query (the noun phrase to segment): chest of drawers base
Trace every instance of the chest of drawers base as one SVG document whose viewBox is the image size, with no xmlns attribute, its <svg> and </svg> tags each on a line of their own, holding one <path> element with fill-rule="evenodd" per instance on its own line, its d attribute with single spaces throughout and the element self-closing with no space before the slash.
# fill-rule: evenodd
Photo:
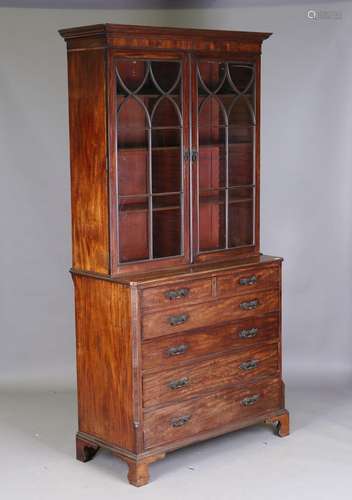
<svg viewBox="0 0 352 500">
<path fill-rule="evenodd" d="M 153 275 L 127 276 L 122 280 L 74 272 L 76 315 L 79 428 L 77 435 L 77 458 L 82 461 L 89 461 L 100 447 L 106 448 L 127 462 L 129 467 L 128 480 L 139 487 L 149 481 L 149 465 L 175 449 L 261 422 L 271 423 L 280 437 L 289 433 L 289 416 L 285 408 L 281 366 L 281 259 L 260 257 L 257 261 L 202 269 Z"/>
</svg>

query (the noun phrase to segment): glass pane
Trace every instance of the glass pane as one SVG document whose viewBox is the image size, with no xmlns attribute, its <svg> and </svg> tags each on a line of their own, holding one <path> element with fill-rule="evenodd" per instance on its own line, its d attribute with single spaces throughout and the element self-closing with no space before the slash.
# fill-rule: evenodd
<svg viewBox="0 0 352 500">
<path fill-rule="evenodd" d="M 254 186 L 255 181 L 254 160 L 255 116 L 255 73 L 253 64 L 219 61 L 199 61 L 197 67 L 198 89 L 198 100 L 199 180 L 199 245 L 200 251 L 231 248 L 236 246 L 253 244 L 253 213 L 253 187 L 242 197 L 241 190 L 231 190 L 235 186 Z"/>
<path fill-rule="evenodd" d="M 147 194 L 149 185 L 148 176 L 148 158 L 147 149 L 126 149 L 120 151 L 118 158 L 118 176 L 119 196 Z"/>
<path fill-rule="evenodd" d="M 148 239 L 148 197 L 135 197 L 133 198 L 120 198 L 119 207 L 119 245 L 120 261 L 124 262 L 148 259 L 149 254 Z"/>
<path fill-rule="evenodd" d="M 139 89 L 145 85 L 146 80 L 148 77 L 148 67 L 146 62 L 141 60 L 122 60 L 117 63 L 116 67 L 117 79 L 117 95 L 121 94 L 126 95 L 131 92 L 135 92 Z"/>
<path fill-rule="evenodd" d="M 223 86 L 226 76 L 226 67 L 225 63 L 221 62 L 213 61 L 207 61 L 201 62 L 201 60 L 198 64 L 198 90 L 200 95 L 207 95 L 211 93 L 219 92 Z"/>
<path fill-rule="evenodd" d="M 222 98 L 215 95 L 211 95 L 207 96 L 200 96 L 199 101 L 199 113 L 198 117 L 199 123 L 199 127 L 210 127 L 212 126 L 216 128 L 220 125 L 226 125 L 227 121 L 226 108 Z"/>
<path fill-rule="evenodd" d="M 249 94 L 254 92 L 254 72 L 252 66 L 229 62 L 228 65 L 229 75 L 231 82 L 231 89 L 235 88 L 238 93 L 247 93 Z"/>
<path fill-rule="evenodd" d="M 213 125 L 213 126 L 205 125 L 201 124 L 198 129 L 199 139 L 199 144 L 201 148 L 212 145 L 216 146 L 220 145 L 225 146 L 226 136 L 226 127 L 221 127 Z"/>
<path fill-rule="evenodd" d="M 173 148 L 177 145 L 180 149 L 181 132 L 181 128 L 158 128 L 160 129 L 152 128 L 152 140 L 153 148 Z"/>
<path fill-rule="evenodd" d="M 254 208 L 254 190 L 251 188 L 241 188 L 237 189 L 229 189 L 229 211 L 228 215 L 229 219 L 229 247 L 234 247 L 253 244 L 254 240 L 253 236 Z"/>
<path fill-rule="evenodd" d="M 253 145 L 254 131 L 254 126 L 240 125 L 238 126 L 232 126 L 228 128 L 228 137 L 229 143 L 241 143 L 241 144 L 245 143 Z"/>
<path fill-rule="evenodd" d="M 179 209 L 180 207 L 180 196 L 179 192 L 174 194 L 168 195 L 157 195 L 153 196 L 153 210 L 155 211 L 170 210 Z"/>
<path fill-rule="evenodd" d="M 126 262 L 180 255 L 182 251 L 182 202 L 183 192 L 182 173 L 183 127 L 182 104 L 182 84 L 181 63 L 177 61 L 150 61 L 138 60 L 121 60 L 116 63 L 116 90 L 117 108 L 116 112 L 119 213 L 119 234 L 120 262 Z M 175 197 L 159 196 L 163 193 L 177 193 Z"/>
<path fill-rule="evenodd" d="M 229 179 L 229 186 L 251 185 L 254 184 L 254 156 L 253 145 L 249 142 L 229 142 L 228 149 L 228 157 Z"/>
<path fill-rule="evenodd" d="M 229 113 L 228 118 L 229 126 L 241 126 L 241 127 L 245 126 L 247 127 L 255 124 L 254 119 L 253 109 L 250 101 L 245 97 L 240 97 L 233 101 L 229 107 Z"/>
<path fill-rule="evenodd" d="M 149 99 L 149 106 L 151 109 L 151 117 L 152 127 L 178 127 L 182 125 L 182 118 L 180 110 L 180 102 L 178 97 L 163 97 L 156 99 Z"/>
<path fill-rule="evenodd" d="M 119 96 L 117 100 L 117 117 L 118 139 L 118 147 L 122 148 L 135 147 L 147 147 L 147 142 L 148 138 L 147 134 L 148 120 L 148 116 L 142 100 L 138 100 L 133 97 L 123 97 Z"/>
<path fill-rule="evenodd" d="M 225 186 L 226 182 L 225 174 L 226 170 L 226 166 L 225 147 L 218 145 L 210 146 L 200 148 L 199 159 L 199 187 L 200 191 L 219 188 Z"/>
<path fill-rule="evenodd" d="M 146 95 L 159 95 L 176 91 L 179 93 L 181 80 L 181 64 L 177 61 L 153 61 L 131 60 L 121 60 L 116 64 L 117 82 L 117 95 L 121 94 L 138 93 Z"/>
<path fill-rule="evenodd" d="M 205 251 L 221 249 L 225 248 L 225 191 L 214 190 L 210 190 L 200 194 L 199 213 L 199 245 L 200 251 Z"/>
<path fill-rule="evenodd" d="M 141 99 L 138 95 L 137 97 L 131 96 L 121 96 L 121 95 L 117 97 L 117 129 L 126 128 L 132 129 L 136 128 L 143 129 L 148 126 L 148 118 L 146 112 L 144 99 Z"/>
<path fill-rule="evenodd" d="M 153 193 L 176 192 L 181 191 L 181 159 L 180 148 L 175 147 L 166 149 L 152 148 L 152 189 Z"/>
<path fill-rule="evenodd" d="M 174 93 L 180 94 L 181 67 L 179 62 L 171 61 L 153 61 L 151 64 L 151 72 L 155 87 L 162 93 Z"/>
<path fill-rule="evenodd" d="M 173 195 L 169 196 L 153 196 L 153 258 L 161 258 L 179 255 L 182 253 L 181 244 L 181 210 L 180 195 Z"/>
</svg>

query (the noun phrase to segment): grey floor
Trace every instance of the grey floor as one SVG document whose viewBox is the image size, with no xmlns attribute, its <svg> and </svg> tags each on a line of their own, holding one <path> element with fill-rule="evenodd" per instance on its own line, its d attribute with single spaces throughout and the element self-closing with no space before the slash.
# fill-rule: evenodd
<svg viewBox="0 0 352 500">
<path fill-rule="evenodd" d="M 298 382 L 287 384 L 287 405 L 292 415 L 291 435 L 283 439 L 274 436 L 268 426 L 258 426 L 237 432 L 171 453 L 166 459 L 151 466 L 151 484 L 139 489 L 129 486 L 126 478 L 127 466 L 107 452 L 100 452 L 93 461 L 84 464 L 74 460 L 74 438 L 76 417 L 74 392 L 36 391 L 0 391 L 0 499 L 5 500 L 44 500 L 151 499 L 155 500 L 192 499 L 226 500 L 230 499 L 253 500 L 352 499 L 352 386 L 320 382 L 309 384 Z"/>
</svg>

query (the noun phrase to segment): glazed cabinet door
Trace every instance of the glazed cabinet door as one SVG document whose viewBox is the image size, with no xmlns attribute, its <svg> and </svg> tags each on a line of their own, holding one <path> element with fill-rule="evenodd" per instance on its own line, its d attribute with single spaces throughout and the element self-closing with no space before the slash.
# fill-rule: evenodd
<svg viewBox="0 0 352 500">
<path fill-rule="evenodd" d="M 118 272 L 148 269 L 189 262 L 189 162 L 185 153 L 189 147 L 189 68 L 183 55 L 164 53 L 114 53 L 110 61 L 110 97 L 111 101 L 110 134 L 112 175 L 115 192 L 111 200 L 113 269 Z"/>
<path fill-rule="evenodd" d="M 193 218 L 193 250 L 196 261 L 202 261 L 219 259 L 258 252 L 259 222 L 258 184 L 259 180 L 259 129 L 258 125 L 259 115 L 259 61 L 251 60 L 219 59 L 195 57 L 192 64 L 193 93 L 192 97 L 193 123 L 192 131 L 193 139 Z"/>
</svg>

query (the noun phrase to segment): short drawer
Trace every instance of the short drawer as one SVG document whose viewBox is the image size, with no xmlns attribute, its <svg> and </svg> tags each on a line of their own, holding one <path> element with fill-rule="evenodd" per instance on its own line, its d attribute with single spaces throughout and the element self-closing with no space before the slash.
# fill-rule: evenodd
<svg viewBox="0 0 352 500">
<path fill-rule="evenodd" d="M 155 370 L 175 367 L 184 362 L 190 361 L 209 354 L 225 352 L 232 349 L 245 349 L 250 348 L 259 343 L 268 342 L 274 342 L 279 340 L 279 317 L 276 313 L 260 318 L 255 318 L 247 319 L 219 327 L 205 328 L 195 332 L 180 334 L 143 342 L 142 347 L 142 365 L 144 370 Z"/>
<path fill-rule="evenodd" d="M 217 278 L 217 294 L 220 296 L 227 295 L 231 295 L 239 293 L 248 293 L 249 289 L 252 292 L 256 290 L 274 288 L 278 286 L 280 278 L 280 268 L 277 266 L 273 267 L 256 268 L 248 271 L 237 271 Z"/>
<path fill-rule="evenodd" d="M 164 286 L 144 289 L 142 292 L 142 308 L 156 308 L 158 309 L 182 304 L 186 304 L 204 299 L 211 298 L 212 292 L 211 278 L 186 282 L 180 282 Z"/>
<path fill-rule="evenodd" d="M 143 376 L 143 399 L 145 407 L 163 404 L 182 398 L 198 395 L 204 391 L 210 391 L 228 385 L 252 383 L 256 379 L 263 377 L 273 377 L 278 375 L 279 369 L 279 353 L 277 344 L 273 344 L 250 349 L 245 351 L 236 352 L 184 366 L 179 368 Z"/>
<path fill-rule="evenodd" d="M 239 424 L 280 409 L 281 397 L 281 385 L 279 379 L 275 379 L 263 384 L 254 385 L 242 390 L 229 389 L 210 395 L 178 404 L 171 405 L 154 411 L 146 411 L 144 417 L 144 444 L 147 449 L 169 443 L 174 443 L 233 423 Z"/>
<path fill-rule="evenodd" d="M 279 310 L 280 304 L 280 297 L 278 289 L 265 292 L 255 292 L 251 293 L 191 306 L 180 307 L 176 309 L 144 314 L 142 321 L 142 325 L 143 339 L 152 338 L 197 328 L 219 324 L 224 322 L 258 315 Z"/>
</svg>

